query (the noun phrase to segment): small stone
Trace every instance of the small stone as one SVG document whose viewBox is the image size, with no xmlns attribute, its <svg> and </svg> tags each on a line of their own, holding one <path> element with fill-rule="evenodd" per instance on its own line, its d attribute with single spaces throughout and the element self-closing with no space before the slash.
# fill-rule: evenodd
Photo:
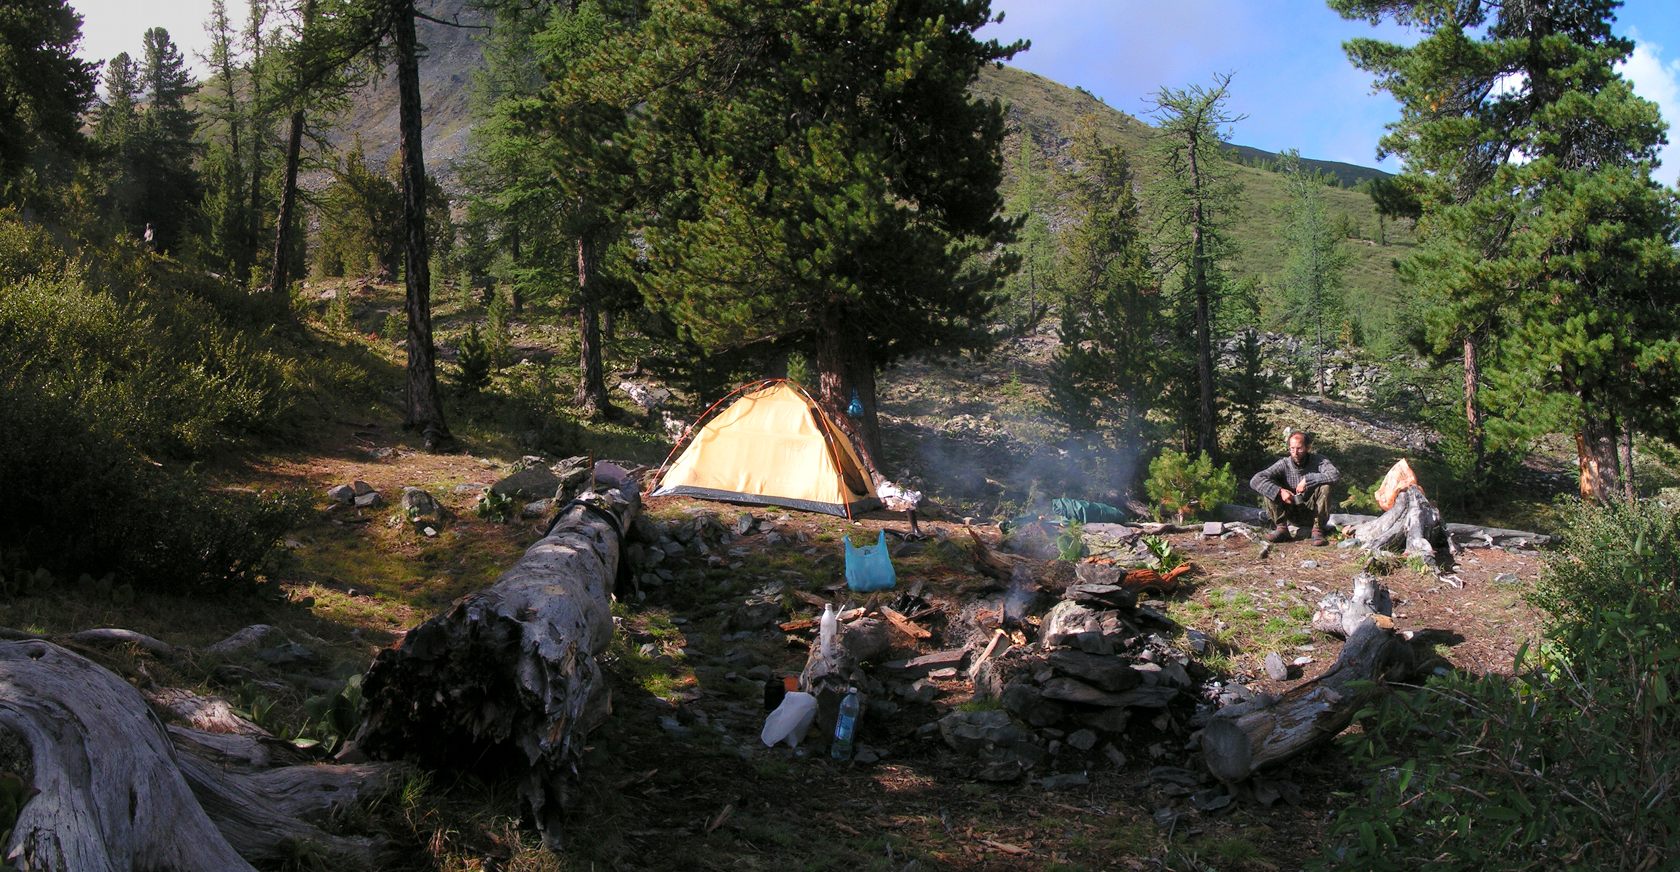
<svg viewBox="0 0 1680 872">
<path fill-rule="evenodd" d="M 1309 559 L 1310 560 L 1303 560 L 1300 565 L 1300 568 L 1305 569 L 1315 569 L 1319 567 L 1318 561 Z"/>
<path fill-rule="evenodd" d="M 361 496 L 376 492 L 374 488 L 366 482 L 361 480 L 356 480 L 351 485 L 355 496 Z"/>
<path fill-rule="evenodd" d="M 1516 585 L 1520 583 L 1520 577 L 1515 573 L 1507 572 L 1497 574 L 1493 578 L 1493 583 L 1497 585 L 1506 586 Z"/>
<path fill-rule="evenodd" d="M 1305 667 L 1313 662 L 1313 658 L 1306 656 L 1301 656 L 1296 658 L 1292 661 L 1292 665 L 1298 667 Z"/>
<path fill-rule="evenodd" d="M 346 505 L 351 504 L 354 500 L 356 494 L 353 488 L 348 485 L 339 485 L 327 490 L 327 497 L 335 503 Z"/>
<path fill-rule="evenodd" d="M 1096 746 L 1098 739 L 1096 733 L 1088 729 L 1080 729 L 1070 734 L 1067 738 L 1067 744 L 1083 752 L 1088 752 Z"/>
<path fill-rule="evenodd" d="M 744 536 L 750 533 L 754 528 L 757 522 L 755 517 L 749 512 L 740 512 L 736 518 L 735 529 L 738 535 Z"/>
<path fill-rule="evenodd" d="M 439 534 L 436 529 L 430 526 L 426 526 L 421 529 L 424 535 L 429 538 L 435 537 Z"/>
<path fill-rule="evenodd" d="M 1173 827 L 1179 816 L 1179 812 L 1169 806 L 1164 806 L 1155 810 L 1152 817 L 1157 826 L 1162 829 L 1168 829 Z"/>
<path fill-rule="evenodd" d="M 1218 537 L 1224 535 L 1224 523 L 1217 521 L 1204 522 L 1202 533 L 1203 537 Z"/>
<path fill-rule="evenodd" d="M 949 667 L 932 670 L 929 674 L 929 677 L 936 680 L 948 680 L 956 678 L 959 670 Z"/>
<path fill-rule="evenodd" d="M 1205 655 L 1209 648 L 1211 639 L 1205 634 L 1195 629 L 1187 629 L 1185 635 L 1192 651 L 1198 655 Z"/>
<path fill-rule="evenodd" d="M 354 503 L 358 508 L 370 508 L 380 506 L 383 502 L 381 496 L 376 492 L 369 492 L 355 496 Z"/>
<path fill-rule="evenodd" d="M 878 762 L 880 758 L 879 752 L 872 748 L 865 746 L 859 746 L 853 756 L 853 762 L 859 764 L 872 764 Z"/>
<path fill-rule="evenodd" d="M 1125 755 L 1118 747 L 1113 744 L 1109 744 L 1103 749 L 1103 753 L 1106 759 L 1117 769 L 1123 769 L 1126 765 L 1128 761 Z"/>
<path fill-rule="evenodd" d="M 1205 812 L 1215 811 L 1229 806 L 1234 798 L 1221 786 L 1201 790 L 1191 794 L 1190 799 L 1191 804 L 1200 811 Z"/>
<path fill-rule="evenodd" d="M 1264 668 L 1269 678 L 1276 681 L 1285 681 L 1289 678 L 1288 667 L 1277 652 L 1271 652 L 1265 657 Z"/>
</svg>

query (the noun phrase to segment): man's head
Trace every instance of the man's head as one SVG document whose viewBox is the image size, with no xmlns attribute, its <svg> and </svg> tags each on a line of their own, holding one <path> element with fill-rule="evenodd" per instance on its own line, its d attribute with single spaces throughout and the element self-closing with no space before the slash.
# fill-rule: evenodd
<svg viewBox="0 0 1680 872">
<path fill-rule="evenodd" d="M 1291 433 L 1287 440 L 1289 457 L 1297 464 L 1301 463 L 1311 448 L 1311 435 L 1303 431 L 1296 431 Z"/>
</svg>

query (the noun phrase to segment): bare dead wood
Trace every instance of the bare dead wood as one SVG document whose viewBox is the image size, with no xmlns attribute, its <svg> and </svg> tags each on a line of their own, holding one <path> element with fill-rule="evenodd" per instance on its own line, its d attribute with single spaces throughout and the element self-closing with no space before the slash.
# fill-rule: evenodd
<svg viewBox="0 0 1680 872">
<path fill-rule="evenodd" d="M 1534 532 L 1453 522 L 1442 524 L 1446 532 L 1458 546 L 1474 548 L 1538 548 L 1550 545 L 1553 536 Z M 1376 520 L 1377 516 L 1336 512 L 1329 517 L 1330 524 L 1338 528 L 1347 529 Z"/>
<path fill-rule="evenodd" d="M 1290 759 L 1339 734 L 1365 704 L 1383 691 L 1382 682 L 1405 680 L 1412 671 L 1414 660 L 1411 648 L 1396 632 L 1368 619 L 1355 630 L 1333 665 L 1323 674 L 1276 697 L 1264 697 L 1251 704 L 1236 705 L 1216 713 L 1199 734 L 1204 763 L 1216 777 L 1231 785 L 1245 780 L 1258 769 Z"/>
<path fill-rule="evenodd" d="M 998 580 L 1006 582 L 1010 581 L 1015 568 L 1029 563 L 1027 558 L 1002 553 L 990 548 L 972 527 L 965 527 L 972 541 L 971 549 L 976 567 L 981 573 Z"/>
<path fill-rule="evenodd" d="M 250 870 L 249 860 L 277 860 L 308 849 L 345 869 L 375 866 L 383 842 L 334 836 L 309 822 L 373 791 L 390 787 L 402 776 L 398 766 L 352 767 L 318 765 L 268 769 L 275 756 L 259 752 L 256 737 L 229 735 L 218 738 L 183 728 L 165 729 L 138 692 L 124 680 L 80 655 L 46 641 L 0 642 L 0 752 L 5 770 L 21 773 L 37 793 L 23 806 L 5 848 L 6 861 L 20 868 L 48 870 L 121 869 Z"/>
<path fill-rule="evenodd" d="M 1440 515 L 1418 486 L 1412 486 L 1401 491 L 1388 511 L 1372 521 L 1355 525 L 1348 530 L 1358 545 L 1371 552 L 1392 551 L 1421 560 L 1434 571 L 1441 571 L 1436 552 L 1447 545 Z"/>
<path fill-rule="evenodd" d="M 640 505 L 635 484 L 624 480 L 586 505 L 576 502 L 559 514 L 550 531 L 489 587 L 457 600 L 445 613 L 412 630 L 376 658 L 363 684 L 368 709 L 353 741 L 358 750 L 376 758 L 407 758 L 450 769 L 470 760 L 477 766 L 501 766 L 523 773 L 520 791 L 549 848 L 559 848 L 561 807 L 567 780 L 588 732 L 610 713 L 610 695 L 599 660 L 613 634 L 609 597 L 622 556 L 621 531 L 628 529 Z"/>
<path fill-rule="evenodd" d="M 1392 616 L 1393 605 L 1389 590 L 1371 573 L 1361 573 L 1353 581 L 1352 594 L 1332 593 L 1322 599 L 1311 620 L 1314 629 L 1343 638 L 1349 637 L 1370 615 Z"/>
<path fill-rule="evenodd" d="M 80 631 L 67 637 L 70 642 L 86 645 L 134 645 L 153 654 L 165 657 L 174 657 L 178 652 L 175 647 L 153 637 L 130 630 L 118 628 L 98 628 Z"/>
<path fill-rule="evenodd" d="M 146 691 L 145 696 L 152 705 L 175 716 L 192 729 L 207 733 L 232 734 L 265 737 L 270 737 L 270 733 L 258 725 L 234 713 L 232 706 L 223 699 L 202 697 L 185 689 L 173 688 L 158 688 Z"/>
<path fill-rule="evenodd" d="M 797 619 L 778 624 L 778 628 L 784 632 L 794 632 L 812 629 L 817 626 L 817 621 L 810 619 Z"/>
<path fill-rule="evenodd" d="M 911 637 L 918 640 L 931 638 L 931 632 L 915 624 L 902 614 L 888 606 L 882 605 L 879 610 L 893 626 Z"/>
</svg>

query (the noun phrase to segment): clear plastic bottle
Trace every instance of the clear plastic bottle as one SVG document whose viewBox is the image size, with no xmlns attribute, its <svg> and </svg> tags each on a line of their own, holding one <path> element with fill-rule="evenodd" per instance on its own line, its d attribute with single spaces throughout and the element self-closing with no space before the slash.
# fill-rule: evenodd
<svg viewBox="0 0 1680 872">
<path fill-rule="evenodd" d="M 837 760 L 849 760 L 853 754 L 856 723 L 861 710 L 861 700 L 856 687 L 849 689 L 840 706 L 831 751 L 832 757 Z"/>
<path fill-rule="evenodd" d="M 825 661 L 832 661 L 834 653 L 834 643 L 837 633 L 838 622 L 837 615 L 833 604 L 829 603 L 824 606 L 824 611 L 820 621 L 820 649 L 821 655 Z"/>
</svg>

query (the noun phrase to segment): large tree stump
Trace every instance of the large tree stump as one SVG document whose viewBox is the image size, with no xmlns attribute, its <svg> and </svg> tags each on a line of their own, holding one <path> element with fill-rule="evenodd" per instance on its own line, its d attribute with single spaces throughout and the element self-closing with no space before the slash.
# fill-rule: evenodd
<svg viewBox="0 0 1680 872">
<path fill-rule="evenodd" d="M 353 742 L 360 751 L 375 757 L 404 757 L 442 768 L 501 766 L 524 773 L 520 791 L 549 848 L 558 849 L 565 780 L 582 748 L 582 738 L 610 712 L 608 689 L 598 660 L 613 635 L 609 599 L 623 554 L 623 537 L 639 508 L 639 496 L 632 481 L 622 480 L 604 493 L 587 495 L 564 509 L 546 534 L 488 588 L 458 599 L 445 613 L 412 630 L 376 658 L 363 684 L 367 710 Z"/>
<path fill-rule="evenodd" d="M 1440 514 L 1416 485 L 1400 491 L 1390 509 L 1374 520 L 1352 526 L 1349 530 L 1354 542 L 1371 552 L 1397 551 L 1405 556 L 1418 558 L 1434 571 L 1442 571 L 1436 553 L 1448 546 Z"/>
<path fill-rule="evenodd" d="M 1291 758 L 1339 734 L 1366 703 L 1381 691 L 1381 682 L 1403 680 L 1410 675 L 1414 661 L 1410 645 L 1391 629 L 1386 629 L 1373 620 L 1367 620 L 1356 629 L 1333 665 L 1323 674 L 1276 697 L 1267 697 L 1230 707 L 1215 714 L 1199 734 L 1204 761 L 1211 773 L 1229 785 L 1246 780 L 1255 770 Z"/>
<path fill-rule="evenodd" d="M 23 804 L 5 849 L 5 861 L 23 869 L 52 870 L 172 869 L 184 872 L 250 869 L 249 860 L 277 860 L 311 848 L 344 869 L 377 866 L 380 842 L 333 836 L 308 822 L 369 791 L 393 787 L 402 769 L 388 765 L 345 767 L 316 765 L 266 769 L 274 757 L 255 752 L 256 739 L 245 736 L 215 736 L 181 728 L 165 728 L 136 689 L 111 672 L 78 655 L 46 641 L 0 642 L 0 770 L 18 774 L 36 793 Z M 230 756 L 205 749 L 245 747 L 246 752 Z"/>
</svg>

